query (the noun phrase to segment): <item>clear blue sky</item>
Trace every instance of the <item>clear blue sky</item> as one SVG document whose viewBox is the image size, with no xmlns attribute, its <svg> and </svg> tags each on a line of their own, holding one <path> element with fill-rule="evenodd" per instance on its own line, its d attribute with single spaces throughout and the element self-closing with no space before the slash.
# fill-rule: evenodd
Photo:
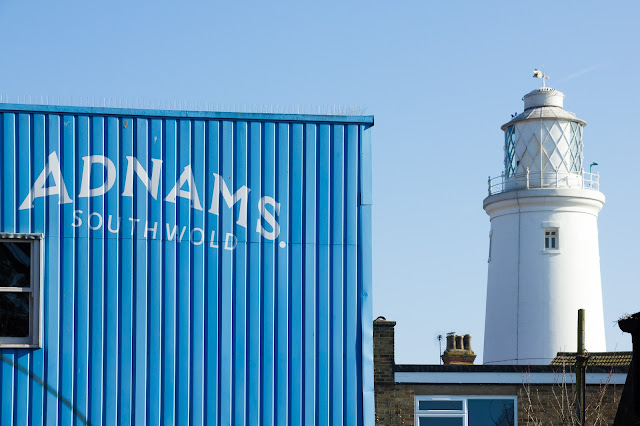
<svg viewBox="0 0 640 426">
<path fill-rule="evenodd" d="M 503 168 L 503 136 L 499 127 L 523 109 L 521 97 L 540 83 L 531 77 L 531 69 L 545 65 L 552 86 L 566 93 L 565 107 L 589 123 L 584 132 L 585 166 L 596 160 L 607 202 L 599 219 L 601 265 L 608 350 L 631 350 L 630 337 L 620 332 L 614 321 L 623 314 L 640 311 L 640 182 L 637 162 L 640 157 L 638 72 L 640 59 L 639 3 L 601 7 L 595 2 L 345 2 L 201 2 L 90 2 L 86 1 L 24 2 L 2 0 L 0 7 L 0 92 L 3 96 L 62 97 L 65 102 L 91 103 L 93 99 L 113 98 L 117 102 L 201 102 L 251 108 L 255 105 L 273 105 L 282 110 L 302 105 L 308 111 L 343 105 L 366 108 L 366 114 L 374 115 L 374 313 L 396 321 L 396 361 L 402 363 L 438 363 L 437 334 L 452 331 L 474 334 L 474 348 L 482 361 L 489 221 L 481 206 L 487 191 L 487 175 L 498 176 Z"/>
</svg>

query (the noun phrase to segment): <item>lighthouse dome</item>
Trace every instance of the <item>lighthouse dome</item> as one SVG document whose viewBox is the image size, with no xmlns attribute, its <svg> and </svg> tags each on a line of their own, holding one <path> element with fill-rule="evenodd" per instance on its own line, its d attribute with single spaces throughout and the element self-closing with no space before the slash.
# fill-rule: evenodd
<svg viewBox="0 0 640 426">
<path fill-rule="evenodd" d="M 552 120 L 565 120 L 579 123 L 582 127 L 586 126 L 586 122 L 570 112 L 563 109 L 564 93 L 548 87 L 541 87 L 530 92 L 523 97 L 525 109 L 522 113 L 500 127 L 504 132 L 510 126 L 515 123 L 530 120 L 543 120 L 547 119 Z"/>
<path fill-rule="evenodd" d="M 549 87 L 541 87 L 530 92 L 523 97 L 525 108 L 526 110 L 537 107 L 556 107 L 563 108 L 563 102 L 565 95 L 561 92 Z"/>
</svg>

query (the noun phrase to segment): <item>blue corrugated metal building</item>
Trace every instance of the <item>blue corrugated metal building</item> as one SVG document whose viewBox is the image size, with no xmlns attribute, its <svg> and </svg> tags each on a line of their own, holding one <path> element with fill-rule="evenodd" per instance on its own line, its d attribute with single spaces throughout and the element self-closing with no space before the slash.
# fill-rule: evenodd
<svg viewBox="0 0 640 426">
<path fill-rule="evenodd" d="M 371 117 L 255 114 L 86 108 L 0 104 L 0 244 L 10 261 L 28 267 L 23 286 L 0 280 L 0 418 L 2 424 L 211 424 L 374 425 L 371 290 Z M 16 331 L 14 324 L 27 318 L 18 313 L 20 300 L 28 300 L 28 336 Z"/>
</svg>

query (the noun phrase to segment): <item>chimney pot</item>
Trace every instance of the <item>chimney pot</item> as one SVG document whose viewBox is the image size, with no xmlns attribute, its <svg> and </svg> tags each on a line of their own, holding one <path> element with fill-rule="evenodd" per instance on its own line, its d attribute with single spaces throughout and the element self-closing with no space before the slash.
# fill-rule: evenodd
<svg viewBox="0 0 640 426">
<path fill-rule="evenodd" d="M 442 356 L 442 360 L 445 365 L 472 365 L 476 357 L 471 348 L 471 334 L 461 335 L 457 335 L 453 332 L 447 334 L 447 347 Z"/>
<path fill-rule="evenodd" d="M 455 347 L 455 336 L 452 334 L 447 334 L 446 339 L 446 348 L 447 350 L 456 348 Z"/>
<path fill-rule="evenodd" d="M 463 336 L 457 335 L 455 337 L 455 349 L 463 349 Z"/>
<path fill-rule="evenodd" d="M 464 349 L 467 350 L 471 351 L 472 350 L 471 345 L 471 336 L 470 334 L 466 334 L 465 336 L 464 334 L 463 341 Z"/>
</svg>

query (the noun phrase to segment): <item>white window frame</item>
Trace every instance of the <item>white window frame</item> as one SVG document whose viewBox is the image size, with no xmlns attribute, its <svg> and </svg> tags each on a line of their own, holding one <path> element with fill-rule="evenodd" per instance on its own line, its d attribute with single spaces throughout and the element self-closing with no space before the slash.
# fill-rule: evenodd
<svg viewBox="0 0 640 426">
<path fill-rule="evenodd" d="M 543 232 L 542 249 L 542 254 L 561 254 L 560 243 L 560 228 L 559 223 L 555 222 L 543 222 L 542 225 Z M 547 232 L 555 232 L 555 248 L 546 247 Z"/>
<path fill-rule="evenodd" d="M 545 228 L 545 250 L 559 250 L 559 243 L 558 232 L 557 228 Z"/>
<path fill-rule="evenodd" d="M 26 337 L 18 337 L 0 336 L 0 348 L 40 348 L 42 344 L 42 282 L 43 274 L 42 269 L 43 235 L 30 233 L 0 233 L 0 242 L 12 242 L 31 243 L 30 287 L 0 287 L 0 293 L 21 293 L 26 292 L 32 294 L 29 303 L 29 335 Z"/>
<path fill-rule="evenodd" d="M 468 402 L 469 399 L 475 400 L 482 399 L 497 399 L 512 400 L 514 404 L 514 426 L 518 426 L 518 403 L 517 396 L 507 395 L 421 395 L 417 395 L 414 400 L 415 408 L 415 425 L 419 425 L 419 419 L 422 417 L 436 418 L 441 417 L 454 418 L 463 418 L 463 426 L 468 426 L 469 421 Z M 419 410 L 419 401 L 462 401 L 463 405 L 463 410 Z"/>
</svg>

